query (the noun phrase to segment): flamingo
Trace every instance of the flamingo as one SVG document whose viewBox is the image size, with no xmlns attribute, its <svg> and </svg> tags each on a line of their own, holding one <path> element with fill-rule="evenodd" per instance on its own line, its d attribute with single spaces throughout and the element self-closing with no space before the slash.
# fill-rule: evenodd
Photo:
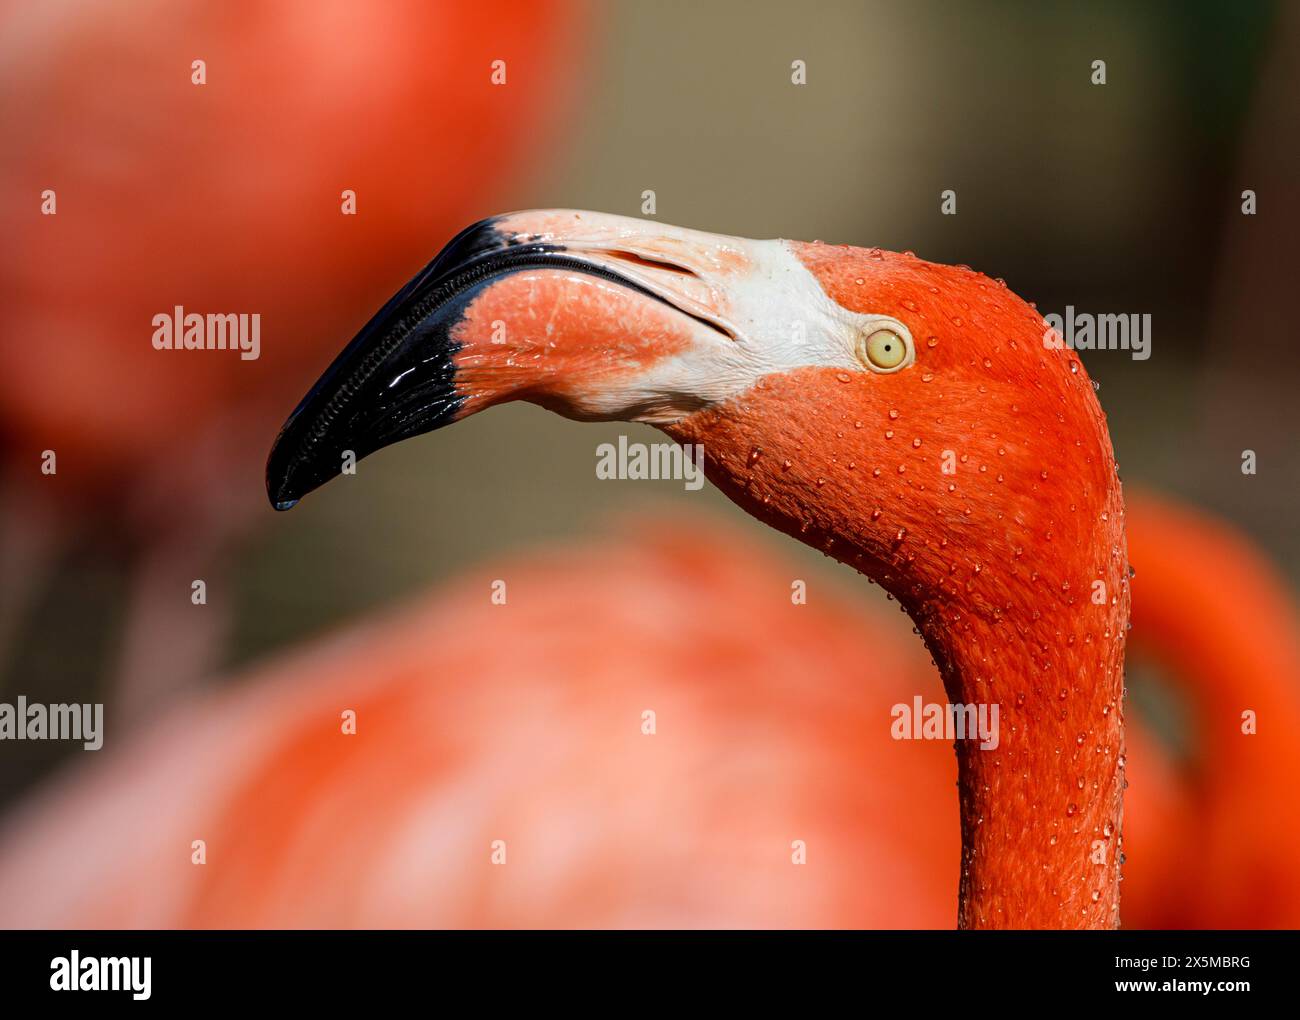
<svg viewBox="0 0 1300 1020">
<path fill-rule="evenodd" d="M 1007 288 L 971 270 L 937 265 L 911 255 L 834 245 L 751 241 L 586 212 L 544 209 L 485 221 L 464 231 L 362 329 L 289 418 L 268 460 L 268 492 L 275 507 L 285 509 L 357 458 L 506 400 L 525 399 L 579 420 L 630 420 L 658 426 L 677 442 L 703 449 L 707 476 L 748 513 L 864 572 L 899 600 L 926 641 L 952 705 L 999 707 L 1003 735 L 992 751 L 965 740 L 957 744 L 961 842 L 959 927 L 1109 928 L 1118 925 L 1124 771 L 1123 656 L 1129 612 L 1129 573 L 1118 470 L 1097 398 L 1074 351 L 1047 344 L 1045 320 Z"/>
<path fill-rule="evenodd" d="M 1126 915 L 1133 906 L 1151 927 L 1300 928 L 1300 882 L 1293 865 L 1300 856 L 1300 816 L 1284 807 L 1293 801 L 1293 782 L 1300 773 L 1300 748 L 1291 737 L 1300 721 L 1300 640 L 1295 632 L 1296 606 L 1276 572 L 1244 535 L 1207 514 L 1146 493 L 1129 505 L 1129 546 L 1135 567 L 1133 651 L 1158 664 L 1190 709 L 1192 753 L 1186 761 L 1172 763 L 1177 787 L 1151 831 L 1152 843 L 1141 867 L 1166 875 L 1155 895 L 1156 883 L 1125 879 Z M 1245 712 L 1261 720 L 1257 733 L 1243 733 Z"/>
<path fill-rule="evenodd" d="M 362 329 L 288 419 L 268 459 L 268 494 L 284 510 L 357 458 L 508 400 L 525 399 L 574 419 L 641 421 L 702 452 L 709 478 L 750 514 L 856 568 L 881 584 L 912 618 L 937 665 L 951 703 L 1001 709 L 1002 733 L 992 746 L 962 739 L 957 746 L 961 843 L 958 924 L 962 927 L 1110 928 L 1118 925 L 1124 778 L 1123 665 L 1130 599 L 1123 498 L 1104 417 L 1077 355 L 1050 342 L 1045 320 L 1004 285 L 979 274 L 877 249 L 732 238 L 616 216 L 544 209 L 486 220 L 465 230 Z"/>
<path fill-rule="evenodd" d="M 650 926 L 942 927 L 952 920 L 960 834 L 950 808 L 956 767 L 945 745 L 892 742 L 879 720 L 933 679 L 923 647 L 856 593 L 817 583 L 808 605 L 793 607 L 786 594 L 797 567 L 707 516 L 643 512 L 597 538 L 484 565 L 416 604 L 265 664 L 170 712 L 139 744 L 44 791 L 10 819 L 0 842 L 0 925 L 8 927 L 587 927 Z M 1149 495 L 1130 503 L 1131 550 L 1140 573 L 1133 604 L 1144 651 L 1189 693 L 1204 720 L 1219 701 L 1259 705 L 1269 719 L 1252 760 L 1206 748 L 1217 769 L 1177 763 L 1131 721 L 1124 924 L 1139 927 L 1294 927 L 1300 920 L 1300 883 L 1293 872 L 1300 831 L 1287 813 L 1260 809 L 1284 802 L 1297 755 L 1286 737 L 1300 717 L 1288 684 L 1300 657 L 1288 620 L 1295 609 L 1261 555 L 1223 524 Z M 490 581 L 507 576 L 513 595 L 507 608 L 490 604 Z M 1198 548 L 1197 566 L 1231 569 L 1231 590 L 1212 571 L 1186 568 L 1185 548 Z M 509 866 L 494 867 L 488 849 L 496 838 L 508 842 Z M 794 840 L 807 845 L 807 867 L 791 866 Z M 1185 625 L 1181 604 L 1218 626 Z M 659 732 L 641 732 L 645 709 L 658 712 Z M 341 733 L 340 714 L 357 712 L 356 734 Z M 194 839 L 207 847 L 202 867 L 191 860 Z M 1187 661 L 1201 679 L 1183 681 Z"/>
<path fill-rule="evenodd" d="M 82 2 L 7 10 L 0 69 L 7 148 L 18 157 L 0 164 L 5 245 L 0 246 L 0 333 L 24 340 L 8 345 L 0 386 L 0 484 L 5 490 L 0 539 L 0 653 L 62 547 L 87 531 L 122 555 L 132 571 L 119 677 L 121 709 L 138 717 L 170 690 L 203 672 L 219 645 L 223 554 L 254 522 L 260 461 L 246 455 L 278 422 L 304 371 L 322 357 L 330 323 L 355 312 L 375 289 L 395 286 L 430 234 L 446 236 L 517 178 L 521 159 L 569 107 L 589 11 L 577 0 L 497 0 L 476 4 L 402 0 L 375 17 L 359 6 L 326 1 L 296 9 L 262 5 L 235 16 L 194 0 L 142 7 L 138 18 L 110 3 Z M 248 361 L 233 351 L 156 351 L 150 343 L 150 318 L 178 305 L 197 313 L 252 313 L 262 316 L 260 355 Z M 454 137 L 464 159 L 433 164 L 411 158 L 413 144 Z M 190 612 L 189 587 L 199 577 L 211 588 L 207 612 Z M 493 85 L 493 60 L 505 62 L 506 85 Z M 291 259 L 302 271 L 287 279 L 277 271 Z M 113 379 L 115 400 L 101 399 L 105 379 Z M 56 473 L 43 472 L 47 450 Z"/>
<path fill-rule="evenodd" d="M 485 565 L 408 608 L 263 666 L 164 717 L 137 746 L 37 799 L 9 819 L 0 846 L 0 926 L 178 927 L 931 926 L 951 915 L 956 828 L 944 811 L 910 822 L 915 797 L 932 804 L 950 797 L 955 773 L 947 749 L 920 741 L 900 750 L 916 777 L 910 786 L 860 782 L 900 759 L 854 736 L 920 684 L 928 661 L 917 644 L 885 638 L 863 676 L 857 665 L 884 623 L 851 599 L 824 591 L 812 612 L 796 611 L 787 598 L 789 567 L 708 519 L 626 521 L 600 540 Z M 498 575 L 510 579 L 509 608 L 492 606 L 485 593 Z M 793 868 L 791 842 L 807 842 L 813 866 Z M 493 866 L 489 847 L 505 840 L 507 866 Z M 659 733 L 642 733 L 644 710 L 658 712 Z M 190 862 L 195 838 L 207 844 L 206 865 Z M 356 735 L 341 733 L 343 710 L 356 712 Z M 830 678 L 822 688 L 802 682 L 808 667 Z M 98 853 L 67 869 L 92 836 Z M 753 629 L 780 637 L 754 641 Z"/>
</svg>

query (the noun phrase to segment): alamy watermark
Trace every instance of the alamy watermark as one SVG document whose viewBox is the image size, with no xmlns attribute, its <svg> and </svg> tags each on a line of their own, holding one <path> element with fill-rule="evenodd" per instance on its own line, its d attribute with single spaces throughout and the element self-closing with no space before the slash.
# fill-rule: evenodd
<svg viewBox="0 0 1300 1020">
<path fill-rule="evenodd" d="M 998 703 L 959 704 L 924 703 L 921 695 L 916 695 L 911 705 L 901 702 L 891 708 L 891 736 L 896 740 L 925 739 L 952 741 L 957 740 L 979 740 L 981 750 L 993 750 L 999 746 L 999 707 Z"/>
<path fill-rule="evenodd" d="M 620 436 L 617 444 L 603 443 L 597 446 L 596 478 L 603 480 L 620 479 L 645 480 L 682 480 L 687 490 L 696 491 L 703 487 L 705 478 L 703 468 L 703 444 L 647 443 L 629 442 L 626 436 Z"/>
<path fill-rule="evenodd" d="M 85 750 L 99 750 L 103 742 L 103 704 L 53 704 L 29 703 L 25 696 L 20 695 L 15 704 L 0 703 L 0 740 L 68 740 L 81 741 Z"/>
<path fill-rule="evenodd" d="M 129 991 L 135 1001 L 149 1000 L 151 994 L 151 957 L 113 957 L 83 956 L 75 949 L 66 956 L 56 956 L 51 961 L 50 989 L 54 991 Z"/>
<path fill-rule="evenodd" d="M 260 355 L 260 313 L 186 313 L 182 306 L 176 305 L 171 313 L 160 313 L 153 316 L 152 346 L 157 350 L 238 350 L 241 360 L 257 360 Z"/>
<path fill-rule="evenodd" d="M 1043 344 L 1046 349 L 1099 350 L 1129 350 L 1133 360 L 1146 360 L 1151 356 L 1151 314 L 1106 314 L 1076 313 L 1073 305 L 1067 305 L 1064 317 L 1054 313 L 1043 317 L 1050 328 L 1043 333 Z"/>
</svg>

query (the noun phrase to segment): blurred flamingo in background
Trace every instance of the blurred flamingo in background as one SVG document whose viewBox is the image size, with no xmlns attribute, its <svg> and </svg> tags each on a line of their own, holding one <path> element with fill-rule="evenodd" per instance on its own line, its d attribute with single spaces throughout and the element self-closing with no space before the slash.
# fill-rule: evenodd
<svg viewBox="0 0 1300 1020">
<path fill-rule="evenodd" d="M 890 707 L 933 687 L 934 669 L 918 639 L 835 585 L 813 585 L 807 606 L 789 602 L 793 566 L 720 525 L 688 516 L 675 521 L 635 519 L 605 538 L 483 567 L 425 601 L 273 662 L 166 716 L 144 741 L 96 770 L 72 773 L 9 818 L 0 847 L 0 924 L 9 927 L 278 927 L 951 926 L 958 827 L 950 809 L 956 772 L 946 743 L 889 739 Z M 1130 720 L 1123 921 L 1133 927 L 1293 927 L 1300 923 L 1300 825 L 1282 806 L 1297 767 L 1294 608 L 1270 566 L 1230 527 L 1164 500 L 1130 497 L 1136 655 L 1158 664 L 1196 717 L 1192 757 L 1180 762 L 1150 730 Z M 1259 710 L 1260 733 L 1243 737 L 1237 724 L 1244 706 Z M 508 578 L 508 605 L 491 605 L 491 581 Z M 205 840 L 207 864 L 191 864 L 193 840 Z M 506 866 L 491 863 L 493 841 L 505 841 Z M 343 734 L 342 712 L 356 711 L 356 734 Z M 791 865 L 797 839 L 806 845 L 807 866 Z M 644 734 L 644 711 L 655 712 L 655 734 Z"/>
<path fill-rule="evenodd" d="M 886 640 L 865 678 L 856 670 L 865 640 L 850 600 L 818 596 L 816 608 L 790 605 L 788 570 L 728 532 L 687 518 L 690 529 L 639 524 L 627 535 L 489 566 L 421 604 L 266 667 L 169 719 L 138 748 L 10 819 L 0 860 L 0 923 L 7 925 L 421 925 L 450 926 L 763 924 L 942 923 L 951 913 L 956 832 L 946 814 L 913 818 L 915 788 L 932 784 L 931 799 L 950 798 L 954 773 L 947 747 L 869 739 L 892 702 L 911 695 L 927 671 L 919 645 Z M 37 878 L 92 830 L 98 848 L 55 893 Z M 790 867 L 794 839 L 806 839 L 813 867 Z M 508 578 L 509 604 L 491 605 L 491 581 Z M 190 864 L 190 842 L 207 839 L 209 865 Z M 911 786 L 879 781 L 896 768 L 916 770 Z M 507 866 L 490 863 L 490 843 L 506 840 Z M 341 733 L 345 709 L 357 712 L 356 736 Z M 645 710 L 656 712 L 656 735 L 642 733 Z M 866 885 L 871 894 L 865 903 L 845 894 Z"/>
<path fill-rule="evenodd" d="M 332 0 L 303 4 L 168 2 L 122 5 L 87 1 L 53 5 L 7 4 L 0 39 L 0 93 L 7 157 L 0 165 L 0 332 L 9 339 L 0 386 L 3 581 L 0 656 L 47 564 L 70 534 L 81 531 L 126 549 L 135 562 L 120 669 L 122 719 L 211 666 L 220 614 L 187 612 L 191 580 L 218 576 L 227 542 L 249 524 L 262 457 L 251 453 L 275 427 L 304 370 L 334 346 L 333 324 L 367 306 L 374 292 L 395 286 L 409 262 L 537 163 L 542 138 L 552 139 L 576 83 L 588 7 L 577 0 L 412 0 L 373 6 Z M 191 312 L 261 314 L 261 357 L 245 361 L 234 351 L 154 351 L 151 319 L 179 305 Z M 56 475 L 41 473 L 46 450 L 56 453 Z M 355 215 L 344 215 L 345 191 L 355 196 Z M 213 592 L 212 611 L 228 602 Z"/>
<path fill-rule="evenodd" d="M 1189 711 L 1189 751 L 1174 767 L 1185 794 L 1185 821 L 1160 833 L 1161 848 L 1146 860 L 1132 860 L 1134 881 L 1125 881 L 1126 908 L 1135 907 L 1150 927 L 1243 928 L 1300 928 L 1300 877 L 1294 865 L 1300 857 L 1300 816 L 1294 809 L 1294 781 L 1300 774 L 1300 744 L 1293 738 L 1300 726 L 1300 642 L 1295 601 L 1276 570 L 1253 544 L 1226 522 L 1166 499 L 1146 495 L 1130 499 L 1128 530 L 1131 558 L 1135 568 L 1132 642 L 1135 657 L 1155 662 Z M 1148 895 L 1158 884 L 1144 880 L 1159 869 L 1162 896 Z M 1134 828 L 1146 824 L 1142 810 L 1135 806 L 1131 821 Z M 1143 775 L 1140 763 L 1134 766 L 1135 786 Z M 1247 727 L 1247 711 L 1257 722 Z"/>
</svg>

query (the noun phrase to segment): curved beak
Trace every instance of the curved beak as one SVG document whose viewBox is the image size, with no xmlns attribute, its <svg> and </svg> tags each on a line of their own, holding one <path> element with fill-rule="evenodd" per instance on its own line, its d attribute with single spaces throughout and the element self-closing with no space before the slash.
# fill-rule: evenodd
<svg viewBox="0 0 1300 1020">
<path fill-rule="evenodd" d="M 789 257 L 780 241 L 753 242 L 602 214 L 554 210 L 514 214 L 478 222 L 461 233 L 361 329 L 290 415 L 273 445 L 267 465 L 268 496 L 280 511 L 343 471 L 344 464 L 404 439 L 436 429 L 493 404 L 521 398 L 581 420 L 635 420 L 665 425 L 747 385 L 754 372 L 752 334 L 757 308 L 744 309 L 755 285 L 766 281 L 772 258 Z"/>
</svg>

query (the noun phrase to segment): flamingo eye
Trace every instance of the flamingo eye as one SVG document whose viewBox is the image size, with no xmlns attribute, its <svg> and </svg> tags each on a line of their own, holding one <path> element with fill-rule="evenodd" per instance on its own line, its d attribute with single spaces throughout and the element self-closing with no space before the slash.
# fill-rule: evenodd
<svg viewBox="0 0 1300 1020">
<path fill-rule="evenodd" d="M 857 354 L 867 367 L 878 372 L 891 372 L 903 367 L 908 358 L 909 350 L 906 340 L 893 330 L 881 328 L 873 331 L 858 339 Z"/>
</svg>

